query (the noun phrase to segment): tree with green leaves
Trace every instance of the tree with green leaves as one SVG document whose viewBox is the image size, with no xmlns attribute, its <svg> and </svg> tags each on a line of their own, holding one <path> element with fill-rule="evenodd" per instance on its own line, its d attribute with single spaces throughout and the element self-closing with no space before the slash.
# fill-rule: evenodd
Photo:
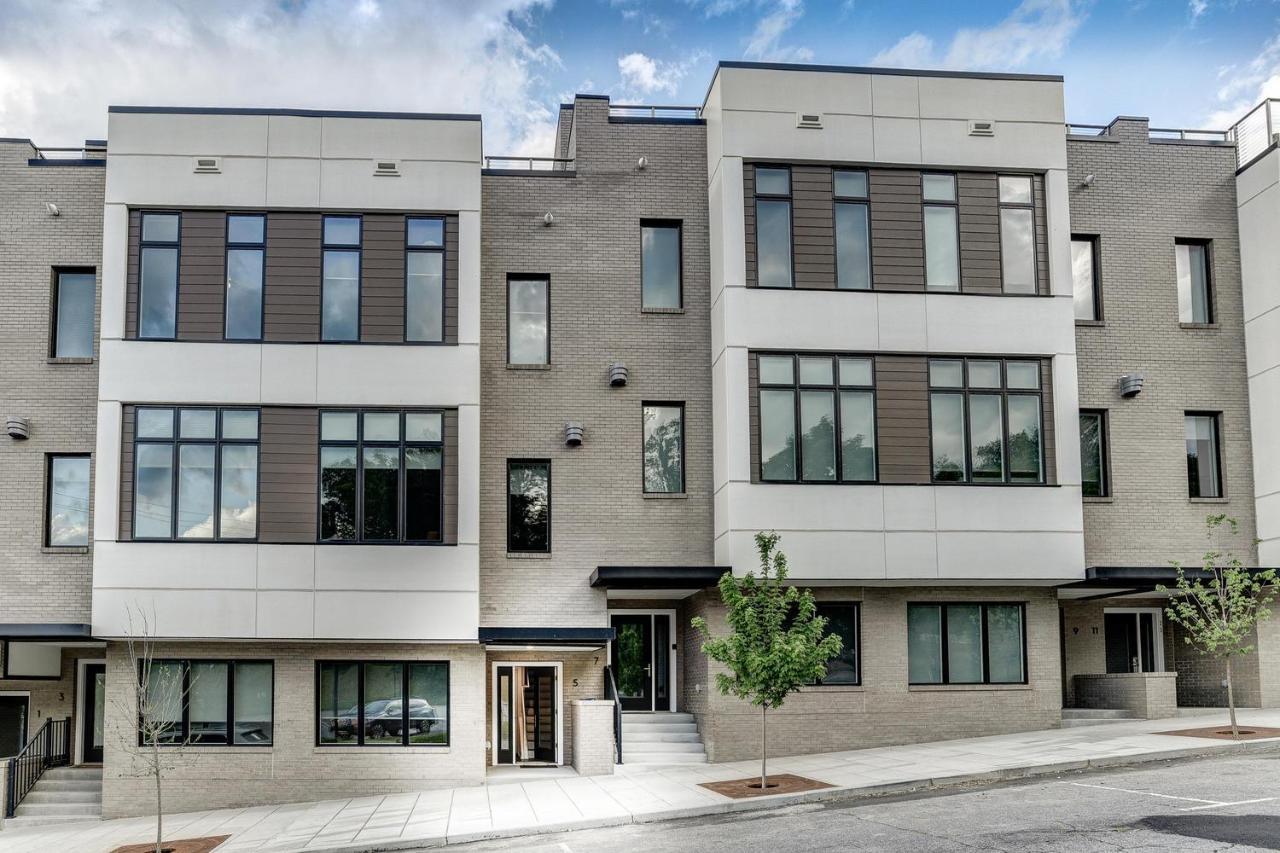
<svg viewBox="0 0 1280 853">
<path fill-rule="evenodd" d="M 1177 584 L 1173 590 L 1158 585 L 1157 592 L 1173 594 L 1165 613 L 1170 620 L 1184 629 L 1186 643 L 1197 649 L 1200 654 L 1224 660 L 1231 731 L 1234 739 L 1239 737 L 1232 678 L 1232 657 L 1250 654 L 1254 649 L 1251 639 L 1256 625 L 1270 616 L 1269 604 L 1275 599 L 1277 578 L 1275 570 L 1250 573 L 1232 553 L 1213 547 L 1225 530 L 1232 536 L 1238 534 L 1238 521 L 1223 514 L 1207 516 L 1206 533 L 1211 546 L 1203 558 L 1203 572 L 1194 577 L 1188 576 L 1181 563 L 1173 562 L 1177 572 Z"/>
<path fill-rule="evenodd" d="M 815 682 L 825 674 L 827 661 L 841 653 L 842 641 L 836 634 L 825 634 L 826 619 L 817 615 L 812 591 L 786 585 L 787 567 L 786 555 L 776 549 L 780 538 L 776 532 L 759 532 L 754 539 L 760 558 L 760 577 L 749 571 L 741 578 L 726 572 L 717 585 L 727 609 L 728 635 L 713 637 L 704 618 L 696 617 L 692 623 L 704 639 L 702 653 L 727 667 L 728 673 L 716 673 L 716 686 L 723 695 L 733 695 L 761 708 L 762 755 L 760 788 L 767 789 L 767 716 L 769 709 L 781 707 L 787 696 L 803 685 Z"/>
</svg>

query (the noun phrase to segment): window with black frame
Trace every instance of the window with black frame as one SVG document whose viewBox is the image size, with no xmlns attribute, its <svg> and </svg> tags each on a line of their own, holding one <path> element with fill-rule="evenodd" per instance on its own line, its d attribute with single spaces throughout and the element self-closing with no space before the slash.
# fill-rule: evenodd
<svg viewBox="0 0 1280 853">
<path fill-rule="evenodd" d="M 950 358 L 929 360 L 930 414 L 933 482 L 1036 484 L 1044 483 L 1043 437 L 1041 433 L 1042 392 L 1039 360 L 985 358 Z"/>
<path fill-rule="evenodd" d="M 440 543 L 443 538 L 443 507 L 444 417 L 440 411 L 321 411 L 320 416 L 320 541 L 328 543 L 354 542 L 377 543 Z"/>
<path fill-rule="evenodd" d="M 316 663 L 317 727 L 316 743 L 321 746 L 447 746 L 449 742 L 449 664 L 445 662 L 359 661 L 325 662 Z"/>
<path fill-rule="evenodd" d="M 225 339 L 254 341 L 262 339 L 265 256 L 266 216 L 262 214 L 228 214 L 226 222 L 226 278 Z"/>
<path fill-rule="evenodd" d="M 1082 495 L 1087 498 L 1101 498 L 1110 496 L 1110 487 L 1107 455 L 1108 451 L 1107 419 L 1105 410 L 1082 410 L 1079 415 L 1081 450 Z"/>
<path fill-rule="evenodd" d="M 789 288 L 793 285 L 791 172 L 788 166 L 755 166 L 754 170 L 757 283 L 761 288 Z"/>
<path fill-rule="evenodd" d="M 1206 325 L 1215 322 L 1210 257 L 1210 242 L 1202 240 L 1176 240 L 1175 245 L 1175 262 L 1180 324 Z"/>
<path fill-rule="evenodd" d="M 1000 248 L 1003 292 L 1011 294 L 1035 294 L 1037 290 L 1033 189 L 1033 181 L 1031 175 L 1000 175 L 998 181 Z"/>
<path fill-rule="evenodd" d="M 761 480 L 770 482 L 843 483 L 865 483 L 877 480 L 874 361 L 870 356 L 767 354 L 757 354 Z"/>
<path fill-rule="evenodd" d="M 682 226 L 681 221 L 641 220 L 642 310 L 677 310 L 682 308 Z"/>
<path fill-rule="evenodd" d="M 140 664 L 139 678 L 144 687 L 149 714 L 147 722 L 161 745 L 190 745 L 270 746 L 273 741 L 273 662 L 257 660 L 154 659 Z"/>
<path fill-rule="evenodd" d="M 928 290 L 957 292 L 961 289 L 956 175 L 941 173 L 923 173 L 921 177 L 922 207 L 926 270 L 926 286 Z"/>
<path fill-rule="evenodd" d="M 507 470 L 508 488 L 507 551 L 513 553 L 549 553 L 551 549 L 550 492 L 551 464 L 549 460 L 514 460 L 508 460 Z"/>
<path fill-rule="evenodd" d="M 253 409 L 138 406 L 135 415 L 133 538 L 138 539 L 196 541 L 256 539 L 258 518 L 259 412 Z"/>
<path fill-rule="evenodd" d="M 144 339 L 174 339 L 176 332 L 180 229 L 180 213 L 142 212 L 140 225 L 138 322 L 138 337 Z"/>
<path fill-rule="evenodd" d="M 46 526 L 45 546 L 52 548 L 73 547 L 87 547 L 89 543 L 90 515 L 90 456 L 86 454 L 49 454 L 47 466 Z"/>
<path fill-rule="evenodd" d="M 1017 684 L 1026 682 L 1025 625 L 1025 606 L 1020 603 L 911 603 L 907 607 L 908 657 L 909 683 L 914 685 L 937 684 Z"/>
<path fill-rule="evenodd" d="M 642 409 L 643 453 L 643 492 L 648 493 L 683 493 L 685 488 L 684 447 L 684 403 L 643 403 Z"/>
<path fill-rule="evenodd" d="M 94 270 L 55 270 L 53 316 L 50 355 L 55 358 L 93 358 L 96 288 L 96 276 Z"/>
<path fill-rule="evenodd" d="M 822 685 L 860 685 L 860 608 L 858 603 L 839 603 L 817 602 L 815 614 L 826 619 L 825 633 L 837 635 L 843 641 L 840 653 L 826 662 L 826 674 L 816 683 Z"/>
<path fill-rule="evenodd" d="M 872 288 L 870 241 L 868 175 L 866 171 L 836 169 L 833 174 L 836 258 L 836 283 L 838 289 L 868 290 Z"/>
<path fill-rule="evenodd" d="M 1221 498 L 1224 494 L 1221 467 L 1220 426 L 1220 414 L 1211 412 L 1186 412 L 1185 417 L 1186 452 L 1189 493 L 1190 498 Z"/>
<path fill-rule="evenodd" d="M 444 340 L 444 275 L 445 219 L 441 217 L 407 217 L 406 222 L 406 250 L 405 340 L 409 342 L 439 343 Z"/>
<path fill-rule="evenodd" d="M 1098 275 L 1098 237 L 1092 236 L 1073 235 L 1070 243 L 1072 264 L 1073 290 L 1073 299 L 1075 319 L 1081 322 L 1094 322 L 1102 319 L 1102 305 Z"/>
<path fill-rule="evenodd" d="M 360 336 L 360 296 L 362 221 L 360 216 L 324 216 L 323 221 L 323 254 L 321 340 L 327 342 L 347 342 L 358 341 Z"/>
</svg>

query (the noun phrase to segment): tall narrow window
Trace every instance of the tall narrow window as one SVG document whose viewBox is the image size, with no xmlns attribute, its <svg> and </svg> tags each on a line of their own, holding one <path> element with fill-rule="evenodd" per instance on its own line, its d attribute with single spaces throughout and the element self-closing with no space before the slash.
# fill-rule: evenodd
<svg viewBox="0 0 1280 853">
<path fill-rule="evenodd" d="M 176 333 L 178 278 L 178 247 L 180 231 L 180 215 L 176 213 L 142 213 L 141 218 L 141 233 L 139 266 L 140 274 L 138 333 L 140 338 L 159 339 L 173 339 Z"/>
<path fill-rule="evenodd" d="M 931 359 L 929 365 L 931 437 L 934 482 L 1013 483 L 1044 483 L 1040 361 L 978 359 Z"/>
<path fill-rule="evenodd" d="M 859 654 L 860 637 L 859 626 L 859 605 L 855 603 L 834 603 L 818 602 L 816 606 L 816 613 L 827 620 L 825 628 L 826 633 L 834 633 L 842 639 L 842 647 L 840 653 L 826 662 L 826 673 L 817 683 L 825 685 L 856 685 L 860 683 Z"/>
<path fill-rule="evenodd" d="M 1178 293 L 1179 319 L 1182 324 L 1208 324 L 1214 322 L 1209 256 L 1209 243 L 1202 241 L 1178 241 L 1175 245 L 1175 259 Z"/>
<path fill-rule="evenodd" d="M 53 345 L 51 355 L 58 358 L 89 358 L 93 357 L 95 297 L 96 288 L 94 271 L 56 271 L 54 298 L 54 324 Z"/>
<path fill-rule="evenodd" d="M 440 217 L 409 217 L 406 221 L 406 320 L 405 341 L 436 343 L 444 340 L 444 272 L 445 220 Z"/>
<path fill-rule="evenodd" d="M 645 493 L 684 493 L 684 405 L 679 403 L 669 404 L 646 403 L 642 407 L 643 433 L 643 488 Z"/>
<path fill-rule="evenodd" d="M 1223 496 L 1219 431 L 1219 415 L 1215 413 L 1185 413 L 1186 448 L 1189 495 L 1193 498 L 1219 498 Z"/>
<path fill-rule="evenodd" d="M 865 171 L 836 170 L 833 174 L 833 187 L 835 199 L 835 227 L 837 271 L 837 287 L 841 289 L 867 290 L 872 288 L 871 273 L 868 195 L 868 177 Z"/>
<path fill-rule="evenodd" d="M 46 506 L 47 510 L 46 544 L 50 547 L 87 547 L 89 540 L 90 470 L 90 457 L 86 455 L 50 455 L 48 461 Z"/>
<path fill-rule="evenodd" d="M 1031 177 L 1026 175 L 1003 175 L 998 178 L 999 215 L 1000 221 L 1002 278 L 1004 292 L 1014 294 L 1035 294 L 1037 290 L 1034 227 L 1033 190 Z"/>
<path fill-rule="evenodd" d="M 1097 237 L 1084 237 L 1076 236 L 1071 239 L 1071 250 L 1075 317 L 1076 321 L 1095 321 L 1101 319 L 1102 314 L 1097 272 L 1098 251 Z"/>
<path fill-rule="evenodd" d="M 756 243 L 758 286 L 788 288 L 793 286 L 792 271 L 792 224 L 791 175 L 789 167 L 770 167 L 756 166 L 755 171 Z"/>
<path fill-rule="evenodd" d="M 549 365 L 549 281 L 544 278 L 511 278 L 508 282 L 508 363 L 515 365 Z"/>
<path fill-rule="evenodd" d="M 956 180 L 953 174 L 923 173 L 922 180 L 923 212 L 927 289 L 939 291 L 960 291 L 960 281 Z"/>
<path fill-rule="evenodd" d="M 642 309 L 678 309 L 682 307 L 682 231 L 680 222 L 649 221 L 641 223 L 642 269 Z"/>
<path fill-rule="evenodd" d="M 356 216 L 325 216 L 323 225 L 322 340 L 338 342 L 359 340 L 361 253 L 361 218 Z"/>
<path fill-rule="evenodd" d="M 1082 493 L 1083 497 L 1109 497 L 1110 484 L 1108 480 L 1106 413 L 1102 411 L 1081 411 L 1079 416 L 1081 449 Z"/>
<path fill-rule="evenodd" d="M 262 336 L 263 288 L 264 282 L 266 216 L 258 214 L 228 214 L 227 223 L 225 338 L 229 340 L 260 340 Z"/>
<path fill-rule="evenodd" d="M 508 460 L 508 552 L 550 552 L 550 462 L 543 460 Z"/>
</svg>

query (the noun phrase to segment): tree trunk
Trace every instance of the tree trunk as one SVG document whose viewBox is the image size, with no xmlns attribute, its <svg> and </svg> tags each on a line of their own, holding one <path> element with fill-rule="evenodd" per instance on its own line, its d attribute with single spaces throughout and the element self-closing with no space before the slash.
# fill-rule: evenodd
<svg viewBox="0 0 1280 853">
<path fill-rule="evenodd" d="M 156 842 L 155 853 L 162 853 L 162 834 L 162 795 L 160 755 L 158 745 L 158 739 L 153 736 L 152 742 L 153 758 L 153 767 L 155 775 L 157 804 L 156 815 Z"/>
<path fill-rule="evenodd" d="M 1226 656 L 1226 673 L 1227 693 L 1229 713 L 1231 730 L 1233 739 L 1238 740 L 1239 734 L 1233 690 L 1233 685 L 1231 655 Z"/>
<path fill-rule="evenodd" d="M 762 706 L 762 753 L 761 776 L 760 786 L 762 791 L 767 790 L 767 703 Z"/>
</svg>

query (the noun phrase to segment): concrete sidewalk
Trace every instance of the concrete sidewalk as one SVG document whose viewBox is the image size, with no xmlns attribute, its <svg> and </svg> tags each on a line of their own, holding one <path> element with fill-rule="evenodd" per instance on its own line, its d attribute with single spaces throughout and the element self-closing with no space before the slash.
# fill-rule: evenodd
<svg viewBox="0 0 1280 853">
<path fill-rule="evenodd" d="M 221 810 L 166 816 L 166 839 L 230 834 L 217 853 L 248 851 L 372 851 L 408 849 L 491 838 L 651 821 L 706 814 L 763 809 L 803 801 L 932 787 L 977 779 L 1000 779 L 1246 749 L 1280 748 L 1280 738 L 1242 743 L 1166 735 L 1159 732 L 1219 723 L 1225 714 L 1051 730 L 864 750 L 770 759 L 770 772 L 799 774 L 837 786 L 824 791 L 734 801 L 704 789 L 698 783 L 741 778 L 759 773 L 758 761 L 643 769 L 620 766 L 614 776 L 580 777 L 564 772 L 532 778 L 513 773 L 495 775 L 487 785 L 309 803 Z M 154 831 L 153 819 L 135 818 L 64 827 L 11 830 L 0 833 L 0 851 L 67 851 L 107 853 L 121 844 L 145 842 Z M 1240 722 L 1280 728 L 1280 711 L 1244 711 Z"/>
</svg>

